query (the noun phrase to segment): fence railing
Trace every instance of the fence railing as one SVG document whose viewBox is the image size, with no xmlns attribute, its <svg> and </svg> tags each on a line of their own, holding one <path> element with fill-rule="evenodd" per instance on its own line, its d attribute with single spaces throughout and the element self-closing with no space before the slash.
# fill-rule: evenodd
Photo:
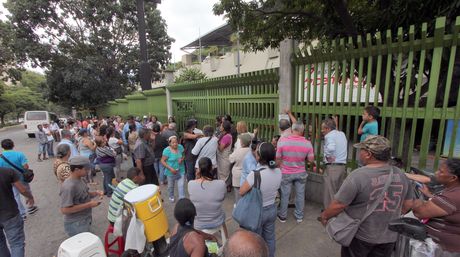
<svg viewBox="0 0 460 257">
<path fill-rule="evenodd" d="M 338 115 L 339 121 L 339 129 L 345 132 L 351 144 L 358 141 L 357 131 L 361 121 L 361 115 L 365 106 L 371 104 L 379 107 L 381 111 L 379 126 L 380 134 L 390 139 L 393 144 L 393 155 L 401 157 L 405 160 L 407 166 L 415 165 L 421 168 L 437 168 L 442 156 L 452 157 L 454 153 L 460 114 L 459 73 L 459 65 L 460 55 L 457 51 L 459 40 L 460 17 L 452 27 L 446 27 L 446 18 L 437 18 L 433 31 L 429 31 L 426 23 L 419 27 L 412 26 L 407 30 L 399 29 L 395 35 L 390 31 L 354 38 L 345 38 L 335 41 L 329 42 L 328 46 L 317 50 L 308 50 L 296 53 L 293 57 L 295 68 L 295 81 L 293 87 L 293 101 L 292 110 L 309 125 L 311 138 L 315 146 L 317 156 L 320 156 L 322 139 L 320 129 L 321 121 L 327 116 Z M 357 151 L 350 149 L 349 159 L 353 167 L 356 163 Z"/>
<path fill-rule="evenodd" d="M 278 95 L 278 73 L 277 69 L 266 70 L 241 74 L 240 77 L 236 75 L 187 83 L 168 85 L 171 94 L 173 113 L 176 119 L 179 131 L 183 131 L 185 122 L 189 118 L 197 119 L 200 127 L 207 125 L 215 126 L 216 115 L 230 114 L 235 123 L 241 120 L 245 121 L 251 131 L 255 128 L 259 128 L 259 136 L 269 141 L 273 135 L 277 133 Z M 104 116 L 118 115 L 125 116 L 130 115 L 141 116 L 150 114 L 155 115 L 163 122 L 167 122 L 167 109 L 166 92 L 164 88 L 160 88 L 142 92 L 109 102 L 97 111 Z"/>
</svg>

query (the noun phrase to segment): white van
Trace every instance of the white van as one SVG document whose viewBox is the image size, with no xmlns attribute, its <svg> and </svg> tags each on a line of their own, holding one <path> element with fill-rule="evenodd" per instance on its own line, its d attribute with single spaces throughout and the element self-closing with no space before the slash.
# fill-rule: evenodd
<svg viewBox="0 0 460 257">
<path fill-rule="evenodd" d="M 57 121 L 57 114 L 46 111 L 26 111 L 24 115 L 24 125 L 25 131 L 28 135 L 28 137 L 33 137 L 35 136 L 35 132 L 39 131 L 38 130 L 37 126 L 41 124 L 47 123 L 50 124 L 52 120 L 53 121 Z"/>
</svg>

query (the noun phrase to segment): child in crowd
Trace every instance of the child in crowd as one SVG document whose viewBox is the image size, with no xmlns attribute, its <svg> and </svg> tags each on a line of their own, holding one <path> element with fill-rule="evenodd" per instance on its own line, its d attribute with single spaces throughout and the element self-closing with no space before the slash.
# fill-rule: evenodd
<svg viewBox="0 0 460 257">
<path fill-rule="evenodd" d="M 364 108 L 362 118 L 363 120 L 360 125 L 358 129 L 358 135 L 360 135 L 360 142 L 362 142 L 370 135 L 378 135 L 378 123 L 377 119 L 379 118 L 380 114 L 380 109 L 374 106 L 371 105 Z"/>
</svg>

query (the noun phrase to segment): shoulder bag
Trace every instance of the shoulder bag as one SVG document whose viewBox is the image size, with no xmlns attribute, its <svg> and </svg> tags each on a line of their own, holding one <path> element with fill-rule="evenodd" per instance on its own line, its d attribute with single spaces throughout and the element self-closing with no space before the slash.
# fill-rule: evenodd
<svg viewBox="0 0 460 257">
<path fill-rule="evenodd" d="M 260 188 L 261 182 L 261 178 L 260 171 L 264 169 L 254 170 L 254 184 L 251 190 L 247 193 L 238 201 L 236 206 L 232 214 L 234 220 L 239 223 L 240 227 L 255 232 L 258 230 L 261 225 L 262 218 L 263 202 L 262 194 Z"/>
<path fill-rule="evenodd" d="M 195 164 L 197 160 L 204 147 L 211 141 L 212 137 L 211 135 L 209 138 L 201 148 L 198 153 L 197 155 L 193 155 L 193 161 Z"/>
<path fill-rule="evenodd" d="M 3 154 L 0 154 L 0 157 L 11 166 L 22 174 L 24 179 L 24 182 L 29 183 L 33 181 L 34 175 L 33 170 L 29 169 L 20 168 L 7 159 Z"/>
<path fill-rule="evenodd" d="M 393 171 L 393 167 L 391 167 L 391 170 L 384 187 L 380 194 L 378 198 L 373 204 L 366 212 L 361 219 L 355 219 L 351 217 L 344 211 L 343 211 L 335 217 L 331 218 L 328 222 L 326 226 L 326 231 L 329 237 L 344 247 L 348 247 L 355 236 L 358 230 L 361 223 L 373 213 L 382 200 L 391 183 L 392 179 Z"/>
</svg>

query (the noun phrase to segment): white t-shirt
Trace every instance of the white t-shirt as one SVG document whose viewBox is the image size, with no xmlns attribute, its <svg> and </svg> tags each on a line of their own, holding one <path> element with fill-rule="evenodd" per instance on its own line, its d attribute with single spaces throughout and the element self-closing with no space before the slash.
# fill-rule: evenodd
<svg viewBox="0 0 460 257">
<path fill-rule="evenodd" d="M 54 139 L 51 133 L 50 135 L 48 134 L 52 132 L 51 131 L 49 128 L 43 128 L 43 130 L 47 136 L 47 140 L 49 141 L 53 141 Z"/>
<path fill-rule="evenodd" d="M 196 155 L 200 152 L 200 154 L 197 159 L 195 166 L 195 168 L 198 168 L 198 161 L 203 157 L 207 157 L 211 159 L 213 166 L 217 165 L 216 155 L 218 146 L 218 140 L 217 138 L 213 136 L 209 142 L 205 145 L 205 144 L 209 139 L 209 137 L 203 137 L 199 139 L 198 140 L 192 150 L 192 154 Z M 201 153 L 200 151 L 202 148 Z"/>
<path fill-rule="evenodd" d="M 111 137 L 110 139 L 109 137 L 108 143 L 109 147 L 110 147 L 115 150 L 116 149 L 121 146 L 118 143 L 119 140 L 117 138 L 113 137 Z"/>
<path fill-rule="evenodd" d="M 263 207 L 271 205 L 275 203 L 275 199 L 279 188 L 280 188 L 282 177 L 281 171 L 279 168 L 271 169 L 266 166 L 262 166 L 257 169 L 263 169 L 260 171 L 261 179 L 261 184 L 260 189 L 262 193 L 263 203 Z M 247 180 L 248 184 L 252 187 L 254 184 L 254 172 L 252 172 L 248 175 Z"/>
</svg>

